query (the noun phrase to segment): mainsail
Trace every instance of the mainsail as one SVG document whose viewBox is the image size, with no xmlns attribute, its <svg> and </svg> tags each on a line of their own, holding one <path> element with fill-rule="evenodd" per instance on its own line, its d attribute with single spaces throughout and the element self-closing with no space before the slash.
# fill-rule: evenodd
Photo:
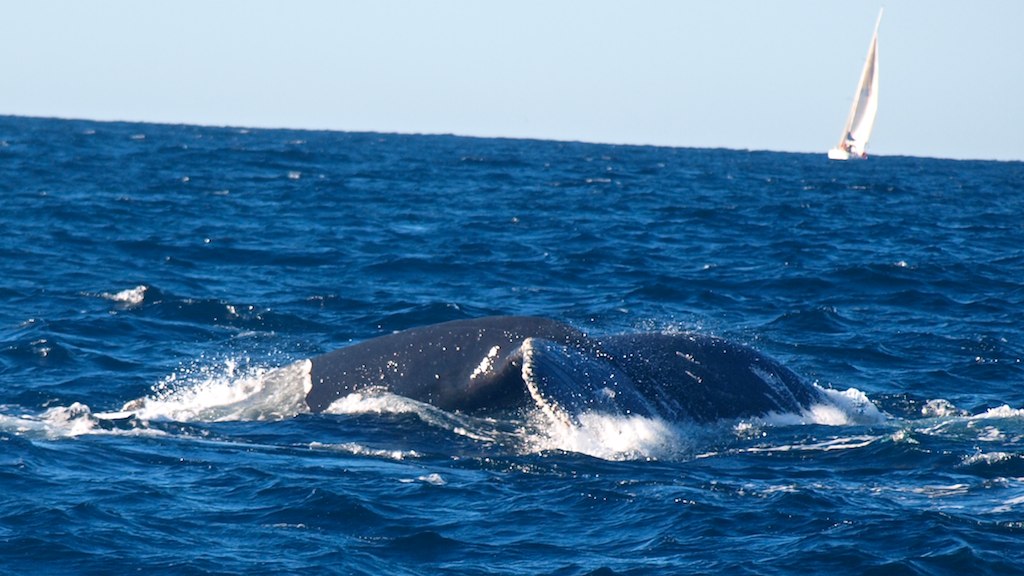
<svg viewBox="0 0 1024 576">
<path fill-rule="evenodd" d="M 845 160 L 851 158 L 867 158 L 866 149 L 874 125 L 878 107 L 879 83 L 878 52 L 877 48 L 878 30 L 882 15 L 880 11 L 869 47 L 868 52 L 855 94 L 853 103 L 839 143 L 836 148 L 830 149 L 828 155 L 829 159 Z"/>
</svg>

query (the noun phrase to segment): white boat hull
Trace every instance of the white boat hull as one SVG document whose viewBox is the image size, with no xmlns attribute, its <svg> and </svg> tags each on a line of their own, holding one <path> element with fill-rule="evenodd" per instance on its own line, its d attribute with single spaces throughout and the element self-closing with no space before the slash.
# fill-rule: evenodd
<svg viewBox="0 0 1024 576">
<path fill-rule="evenodd" d="M 831 160 L 847 160 L 850 158 L 850 154 L 846 151 L 842 149 L 838 148 L 833 148 L 828 151 L 828 158 Z"/>
<path fill-rule="evenodd" d="M 831 160 L 851 160 L 849 159 L 859 160 L 868 158 L 866 154 L 860 154 L 852 153 L 841 148 L 836 147 L 829 150 L 828 153 L 828 158 Z"/>
</svg>

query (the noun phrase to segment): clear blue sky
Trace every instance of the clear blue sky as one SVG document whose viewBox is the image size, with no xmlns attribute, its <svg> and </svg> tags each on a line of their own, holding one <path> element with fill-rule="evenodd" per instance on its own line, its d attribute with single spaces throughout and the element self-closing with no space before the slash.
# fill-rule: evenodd
<svg viewBox="0 0 1024 576">
<path fill-rule="evenodd" d="M 601 142 L 825 152 L 840 136 L 881 1 L 827 0 L 606 1 L 590 0 L 368 0 L 364 1 L 294 0 L 0 0 L 0 114 L 243 126 L 523 137 Z M 880 35 L 881 104 L 871 153 L 1024 161 L 1024 0 L 887 0 Z"/>
</svg>

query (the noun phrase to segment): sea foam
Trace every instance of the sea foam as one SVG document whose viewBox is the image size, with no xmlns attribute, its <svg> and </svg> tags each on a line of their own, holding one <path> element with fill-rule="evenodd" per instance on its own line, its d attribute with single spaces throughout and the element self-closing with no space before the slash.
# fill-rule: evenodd
<svg viewBox="0 0 1024 576">
<path fill-rule="evenodd" d="M 304 398 L 310 387 L 310 360 L 302 360 L 280 368 L 263 368 L 239 369 L 237 360 L 227 360 L 220 369 L 202 369 L 182 375 L 172 375 L 158 385 L 153 395 L 130 401 L 122 407 L 122 411 L 130 412 L 142 420 L 167 420 L 183 422 L 198 421 L 275 420 L 292 417 L 307 410 Z"/>
</svg>

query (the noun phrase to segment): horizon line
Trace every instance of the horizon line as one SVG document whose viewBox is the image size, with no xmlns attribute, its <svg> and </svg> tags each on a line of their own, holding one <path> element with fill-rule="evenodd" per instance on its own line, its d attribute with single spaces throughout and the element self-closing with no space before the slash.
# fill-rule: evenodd
<svg viewBox="0 0 1024 576">
<path fill-rule="evenodd" d="M 190 126 L 200 128 L 212 128 L 232 130 L 252 130 L 347 133 L 352 134 L 372 134 L 402 136 L 442 136 L 460 138 L 546 142 L 603 146 L 700 150 L 721 150 L 754 153 L 773 153 L 827 156 L 827 146 L 820 151 L 740 148 L 725 146 L 710 146 L 676 145 L 633 142 L 617 142 L 516 135 L 474 134 L 450 132 L 351 130 L 333 128 L 260 125 L 220 124 L 195 122 L 126 119 L 94 118 L 71 116 L 49 116 L 26 114 L 12 114 L 0 113 L 0 118 L 23 118 L 28 119 L 117 124 L 136 124 L 162 126 Z M 1022 163 L 1024 159 L 967 157 L 961 158 L 904 154 L 886 154 L 872 153 L 869 157 L 880 158 L 909 158 L 935 160 Z"/>
</svg>

